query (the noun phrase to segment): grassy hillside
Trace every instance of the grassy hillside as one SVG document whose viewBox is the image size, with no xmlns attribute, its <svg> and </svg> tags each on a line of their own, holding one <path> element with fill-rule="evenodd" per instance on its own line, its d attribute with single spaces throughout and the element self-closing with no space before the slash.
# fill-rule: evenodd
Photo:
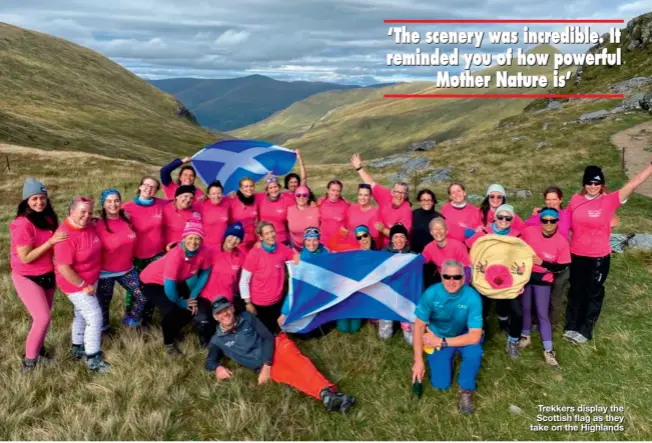
<svg viewBox="0 0 652 443">
<path fill-rule="evenodd" d="M 0 140 L 10 143 L 53 149 L 74 150 L 160 163 L 176 155 L 186 155 L 223 136 L 212 134 L 178 115 L 179 106 L 176 100 L 98 53 L 58 38 L 0 23 L 0 136 Z"/>
<path fill-rule="evenodd" d="M 341 161 L 354 152 L 376 156 L 404 151 L 410 143 L 431 139 L 441 141 L 454 138 L 469 133 L 479 133 L 492 127 L 503 118 L 521 113 L 532 100 L 422 99 L 385 99 L 382 94 L 417 93 L 421 94 L 450 92 L 455 93 L 522 93 L 523 89 L 496 88 L 482 89 L 470 88 L 450 90 L 436 87 L 434 83 L 420 82 L 386 87 L 360 98 L 351 96 L 359 91 L 345 91 L 339 94 L 314 97 L 275 115 L 264 121 L 233 133 L 238 136 L 279 140 L 285 138 L 284 146 L 302 149 L 308 159 L 315 162 L 333 163 Z M 524 67 L 512 66 L 505 70 L 511 73 L 521 73 L 550 75 L 551 69 L 547 67 Z M 550 45 L 542 45 L 530 51 L 554 53 L 559 51 Z M 475 73 L 494 76 L 498 68 L 494 67 Z M 526 92 L 541 92 L 543 89 L 533 89 Z"/>
<path fill-rule="evenodd" d="M 277 80 L 261 75 L 252 75 L 246 77 L 226 79 L 168 79 L 151 81 L 151 83 L 162 90 L 173 94 L 193 112 L 201 125 L 215 130 L 228 131 L 258 122 L 298 101 L 318 93 L 335 89 L 342 90 L 360 88 L 356 86 L 317 82 L 295 81 L 290 82 Z"/>
</svg>

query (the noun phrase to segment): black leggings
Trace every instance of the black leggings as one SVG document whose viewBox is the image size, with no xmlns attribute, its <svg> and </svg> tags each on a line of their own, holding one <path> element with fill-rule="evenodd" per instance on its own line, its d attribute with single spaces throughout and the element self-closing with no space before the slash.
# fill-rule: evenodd
<svg viewBox="0 0 652 443">
<path fill-rule="evenodd" d="M 278 319 L 281 313 L 281 309 L 283 305 L 284 299 L 281 299 L 280 301 L 272 305 L 266 306 L 262 306 L 253 304 L 256 310 L 258 319 L 262 322 L 271 333 L 275 335 L 280 332 L 280 328 L 278 324 Z"/>
<path fill-rule="evenodd" d="M 513 299 L 509 299 L 495 300 L 496 303 L 496 312 L 500 315 L 508 316 L 509 320 L 509 326 L 508 328 L 509 336 L 513 338 L 520 338 L 520 336 L 523 324 L 523 313 L 521 301 L 521 295 Z M 482 295 L 483 311 L 483 322 L 486 331 L 487 320 L 491 303 L 493 300 Z"/>
<path fill-rule="evenodd" d="M 610 255 L 598 258 L 571 255 L 570 278 L 570 287 L 566 312 L 566 330 L 578 332 L 588 339 L 592 339 L 594 327 L 600 315 L 605 294 L 604 284 L 608 276 L 610 264 Z"/>
</svg>

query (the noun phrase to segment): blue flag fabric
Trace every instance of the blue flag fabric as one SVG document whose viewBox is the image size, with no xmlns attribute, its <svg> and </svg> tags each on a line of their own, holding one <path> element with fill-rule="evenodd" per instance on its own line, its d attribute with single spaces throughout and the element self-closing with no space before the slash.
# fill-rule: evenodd
<svg viewBox="0 0 652 443">
<path fill-rule="evenodd" d="M 216 179 L 220 180 L 223 186 L 225 194 L 238 190 L 240 179 L 247 177 L 256 182 L 264 177 L 270 172 L 276 175 L 285 175 L 291 171 L 296 161 L 296 153 L 292 150 L 263 141 L 255 140 L 221 140 L 204 148 L 191 157 L 191 162 L 202 182 L 207 186 Z"/>
<path fill-rule="evenodd" d="M 324 254 L 300 261 L 299 265 L 289 264 L 290 274 L 290 309 L 282 327 L 286 332 L 305 333 L 333 320 L 352 318 L 392 320 L 407 322 L 414 322 L 416 305 L 423 290 L 422 276 L 424 259 L 421 254 L 398 254 L 382 251 L 367 251 L 359 250 L 329 254 Z"/>
</svg>

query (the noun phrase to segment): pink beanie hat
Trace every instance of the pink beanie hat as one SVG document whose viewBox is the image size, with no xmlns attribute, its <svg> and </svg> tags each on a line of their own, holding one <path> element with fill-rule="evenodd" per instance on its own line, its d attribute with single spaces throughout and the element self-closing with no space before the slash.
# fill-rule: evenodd
<svg viewBox="0 0 652 443">
<path fill-rule="evenodd" d="M 204 240 L 204 233 L 203 226 L 201 220 L 194 218 L 190 218 L 187 222 L 182 233 L 182 238 L 183 238 L 190 234 L 195 234 L 199 236 Z"/>
<path fill-rule="evenodd" d="M 309 194 L 310 192 L 309 188 L 305 186 L 298 186 L 295 191 L 294 194 L 300 193 L 304 194 Z"/>
</svg>

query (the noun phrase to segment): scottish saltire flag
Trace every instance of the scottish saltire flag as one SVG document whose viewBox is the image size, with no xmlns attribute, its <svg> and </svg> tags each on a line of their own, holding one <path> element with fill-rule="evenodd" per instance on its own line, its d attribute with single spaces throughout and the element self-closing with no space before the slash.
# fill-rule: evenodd
<svg viewBox="0 0 652 443">
<path fill-rule="evenodd" d="M 282 327 L 283 331 L 305 333 L 333 320 L 351 318 L 393 320 L 407 322 L 415 322 L 415 308 L 423 288 L 422 276 L 424 260 L 422 255 L 408 254 L 398 254 L 382 251 L 359 251 L 325 254 L 301 261 L 298 265 L 289 264 L 290 272 L 290 310 Z"/>
<path fill-rule="evenodd" d="M 239 180 L 248 176 L 256 182 L 264 177 L 270 172 L 276 175 L 284 175 L 290 172 L 294 166 L 296 159 L 296 155 L 294 151 L 264 141 L 254 140 L 222 140 L 205 147 L 191 157 L 191 161 L 199 177 L 207 187 L 214 179 L 219 179 L 223 185 L 225 194 L 237 190 Z"/>
</svg>

